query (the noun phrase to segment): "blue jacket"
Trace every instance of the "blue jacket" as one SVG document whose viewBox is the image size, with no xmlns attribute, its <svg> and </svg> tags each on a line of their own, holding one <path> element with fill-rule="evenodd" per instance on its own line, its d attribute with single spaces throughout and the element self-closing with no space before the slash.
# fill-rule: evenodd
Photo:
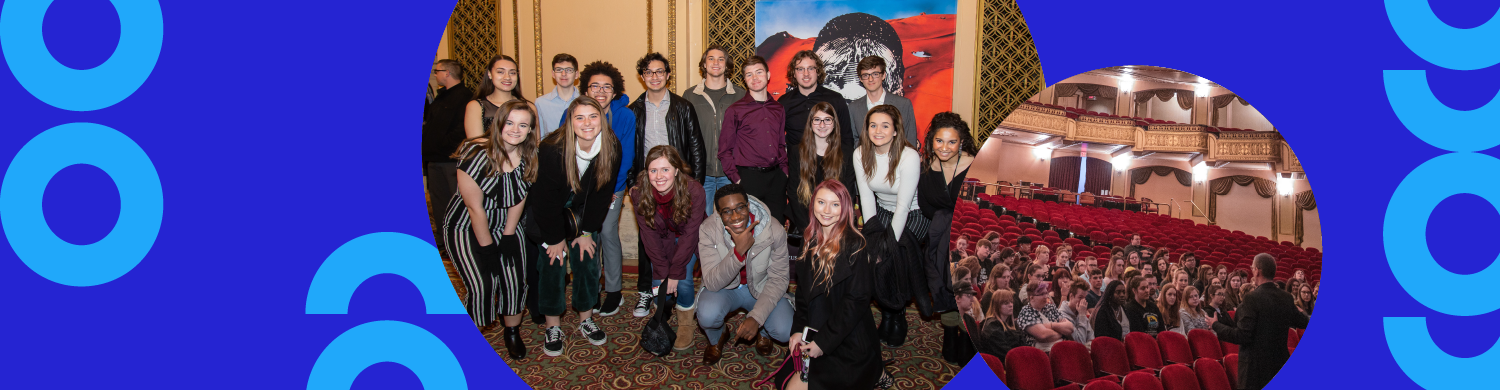
<svg viewBox="0 0 1500 390">
<path fill-rule="evenodd" d="M 620 152 L 621 157 L 620 168 L 616 178 L 616 184 L 614 192 L 620 192 L 626 189 L 627 177 L 633 165 L 635 158 L 635 151 L 633 147 L 629 147 L 625 145 L 636 145 L 636 118 L 633 111 L 628 107 L 629 99 L 627 95 L 621 94 L 610 103 L 609 112 L 606 116 L 612 130 L 621 145 Z M 570 113 L 565 111 L 558 123 L 566 123 Z"/>
</svg>

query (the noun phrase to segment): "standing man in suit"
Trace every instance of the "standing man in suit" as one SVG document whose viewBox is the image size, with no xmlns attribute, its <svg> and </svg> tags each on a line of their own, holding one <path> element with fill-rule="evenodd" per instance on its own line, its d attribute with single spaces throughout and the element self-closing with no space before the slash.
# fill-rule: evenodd
<svg viewBox="0 0 1500 390">
<path fill-rule="evenodd" d="M 1232 326 L 1219 322 L 1215 315 L 1208 318 L 1209 325 L 1221 340 L 1240 345 L 1239 378 L 1238 389 L 1256 390 L 1264 388 L 1289 359 L 1290 353 L 1287 347 L 1288 331 L 1292 328 L 1305 328 L 1309 320 L 1308 316 L 1298 311 L 1290 294 L 1277 287 L 1271 277 L 1275 275 L 1276 261 L 1274 257 L 1262 252 L 1253 259 L 1251 281 L 1258 286 L 1243 297 L 1242 301 L 1235 314 L 1237 326 Z"/>
<path fill-rule="evenodd" d="M 866 113 L 871 108 L 884 104 L 895 106 L 903 119 L 903 131 L 909 144 L 920 149 L 921 145 L 917 131 L 915 118 L 911 101 L 901 96 L 889 93 L 885 86 L 887 68 L 885 60 L 878 56 L 868 56 L 857 63 L 857 71 L 861 84 L 867 92 L 866 96 L 850 100 L 848 106 L 850 117 L 854 125 L 853 129 L 854 143 L 858 144 L 861 136 L 865 133 L 864 125 Z"/>
</svg>

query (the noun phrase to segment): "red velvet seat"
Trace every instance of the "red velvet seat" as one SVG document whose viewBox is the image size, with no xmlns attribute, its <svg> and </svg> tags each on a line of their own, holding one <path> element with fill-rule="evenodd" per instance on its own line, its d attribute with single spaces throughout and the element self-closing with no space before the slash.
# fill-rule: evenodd
<svg viewBox="0 0 1500 390">
<path fill-rule="evenodd" d="M 1139 332 L 1131 332 L 1126 335 L 1125 345 L 1131 366 L 1136 367 L 1152 369 L 1159 369 L 1164 366 L 1156 340 L 1145 333 Z"/>
<path fill-rule="evenodd" d="M 1196 360 L 1193 367 L 1197 377 L 1201 390 L 1233 390 L 1233 385 L 1229 382 L 1226 371 L 1216 361 L 1206 358 Z"/>
<path fill-rule="evenodd" d="M 1086 384 L 1093 381 L 1107 381 L 1118 382 L 1120 378 L 1112 375 L 1105 377 L 1097 377 L 1095 373 L 1095 367 L 1090 355 L 1090 351 L 1083 344 L 1069 340 L 1063 340 L 1053 345 L 1049 353 L 1051 362 L 1052 371 L 1056 379 L 1078 384 Z"/>
<path fill-rule="evenodd" d="M 1007 377 L 1006 383 L 1009 388 L 1016 390 L 1047 390 L 1056 388 L 1048 356 L 1039 349 L 1027 346 L 1021 346 L 1010 350 L 1007 354 L 1005 361 Z"/>
<path fill-rule="evenodd" d="M 1194 329 L 1189 332 L 1188 336 L 1189 344 L 1192 350 L 1193 354 L 1196 358 L 1208 358 L 1218 361 L 1223 359 L 1223 353 L 1220 348 L 1220 344 L 1216 335 L 1211 331 L 1204 329 Z"/>
<path fill-rule="evenodd" d="M 985 353 L 977 353 L 981 357 L 994 373 L 996 377 L 1006 381 L 1007 378 L 1005 368 L 1003 363 L 998 357 Z"/>
<path fill-rule="evenodd" d="M 1201 390 L 1199 386 L 1196 373 L 1185 365 L 1173 364 L 1164 367 L 1161 371 L 1160 379 L 1161 379 L 1163 390 Z"/>
<path fill-rule="evenodd" d="M 1096 382 L 1091 382 L 1082 389 L 1084 390 L 1122 390 L 1121 386 L 1113 382 L 1105 381 L 1094 381 Z"/>
<path fill-rule="evenodd" d="M 1142 372 L 1136 372 L 1126 376 L 1122 382 L 1123 390 L 1163 390 L 1162 384 L 1154 375 Z"/>
<path fill-rule="evenodd" d="M 1238 354 L 1229 354 L 1225 356 L 1223 365 L 1226 375 L 1232 387 L 1239 387 L 1238 374 Z"/>
<path fill-rule="evenodd" d="M 1191 365 L 1194 359 L 1189 344 L 1188 339 L 1180 333 L 1170 331 L 1162 332 L 1157 335 L 1157 341 L 1161 356 L 1166 364 L 1187 364 Z"/>
</svg>

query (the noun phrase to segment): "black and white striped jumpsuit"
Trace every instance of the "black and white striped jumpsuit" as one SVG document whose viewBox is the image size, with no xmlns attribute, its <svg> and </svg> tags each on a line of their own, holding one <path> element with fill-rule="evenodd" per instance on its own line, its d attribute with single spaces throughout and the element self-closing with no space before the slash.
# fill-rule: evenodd
<svg viewBox="0 0 1500 390">
<path fill-rule="evenodd" d="M 476 325 L 480 327 L 490 324 L 499 315 L 516 315 L 521 313 L 527 295 L 526 273 L 527 245 L 521 245 L 521 258 L 476 259 L 480 245 L 472 229 L 472 222 L 461 192 L 456 192 L 449 205 L 444 222 L 444 242 L 456 270 L 465 283 L 468 293 L 464 303 Z M 499 243 L 507 220 L 508 208 L 524 200 L 530 185 L 522 179 L 526 169 L 532 169 L 524 163 L 509 173 L 496 172 L 491 168 L 489 156 L 480 145 L 472 144 L 460 155 L 467 156 L 459 162 L 457 168 L 475 180 L 484 195 L 483 208 L 493 242 Z M 519 242 L 526 243 L 522 221 L 514 230 Z M 480 262 L 499 265 L 492 267 L 493 272 L 481 274 Z"/>
</svg>

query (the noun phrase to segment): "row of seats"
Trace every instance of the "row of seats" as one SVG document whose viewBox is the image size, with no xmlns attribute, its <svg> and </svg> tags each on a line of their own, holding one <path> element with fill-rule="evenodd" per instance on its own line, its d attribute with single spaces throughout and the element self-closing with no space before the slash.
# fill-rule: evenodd
<svg viewBox="0 0 1500 390">
<path fill-rule="evenodd" d="M 978 202 L 960 201 L 950 239 L 955 239 L 960 234 L 968 234 L 971 238 L 969 251 L 977 238 L 989 232 L 1001 233 L 1001 245 L 1013 245 L 1022 236 L 1030 237 L 1034 244 L 1046 245 L 1054 249 L 1059 245 L 1070 245 L 1077 257 L 1092 255 L 1107 258 L 1110 248 L 1128 245 L 1130 233 L 1142 234 L 1142 243 L 1153 248 L 1167 248 L 1176 260 L 1182 253 L 1193 252 L 1203 265 L 1223 264 L 1248 271 L 1251 259 L 1257 253 L 1271 253 L 1287 266 L 1279 267 L 1277 278 L 1286 280 L 1296 269 L 1303 269 L 1309 281 L 1320 280 L 1322 253 L 1315 248 L 1302 248 L 1288 241 L 1275 242 L 1263 237 L 1255 237 L 1244 233 L 1157 214 L 1134 213 L 1117 210 L 1105 210 L 1069 204 L 1052 203 L 979 194 Z"/>
</svg>

